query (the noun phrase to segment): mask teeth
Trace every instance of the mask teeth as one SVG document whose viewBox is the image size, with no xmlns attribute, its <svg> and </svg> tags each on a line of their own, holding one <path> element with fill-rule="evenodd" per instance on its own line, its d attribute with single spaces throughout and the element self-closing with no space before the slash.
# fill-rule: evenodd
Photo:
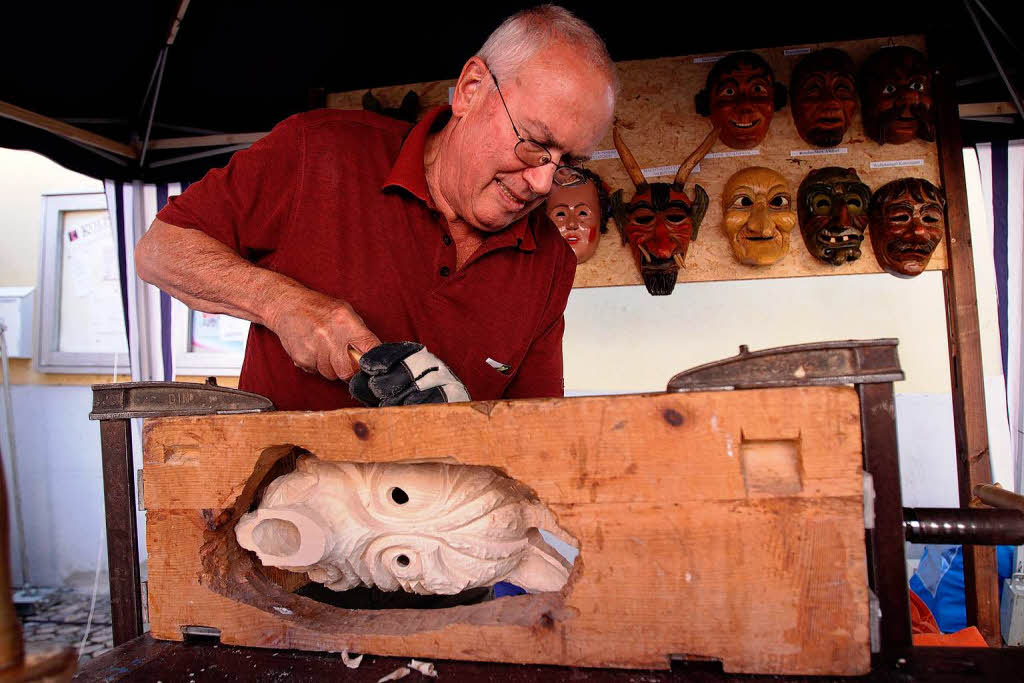
<svg viewBox="0 0 1024 683">
<path fill-rule="evenodd" d="M 683 260 L 683 256 L 677 252 L 673 256 L 674 260 L 680 269 L 685 268 Z"/>
<path fill-rule="evenodd" d="M 646 262 L 652 262 L 652 259 L 650 255 L 647 251 L 641 244 L 637 244 L 637 249 L 642 253 L 645 258 Z"/>
</svg>

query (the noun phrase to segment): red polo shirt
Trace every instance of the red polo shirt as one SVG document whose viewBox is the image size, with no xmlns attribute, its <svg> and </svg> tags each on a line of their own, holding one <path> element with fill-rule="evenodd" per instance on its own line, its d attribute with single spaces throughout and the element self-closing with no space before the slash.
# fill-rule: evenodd
<svg viewBox="0 0 1024 683">
<path fill-rule="evenodd" d="M 446 121 L 447 106 L 432 110 L 416 127 L 368 112 L 323 110 L 292 116 L 249 149 L 235 153 L 227 167 L 213 170 L 160 211 L 158 218 L 175 226 L 203 230 L 255 264 L 286 275 L 312 289 L 348 301 L 382 341 L 418 341 L 448 363 L 476 400 L 556 396 L 563 394 L 562 355 L 563 314 L 577 263 L 572 251 L 539 210 L 498 233 L 490 233 L 460 271 L 456 269 L 456 251 L 445 219 L 435 210 L 427 189 L 423 158 L 427 135 Z M 274 333 L 260 325 L 252 325 L 238 387 L 269 397 L 280 410 L 331 409 L 357 405 L 343 382 L 327 380 L 296 369 Z"/>
</svg>

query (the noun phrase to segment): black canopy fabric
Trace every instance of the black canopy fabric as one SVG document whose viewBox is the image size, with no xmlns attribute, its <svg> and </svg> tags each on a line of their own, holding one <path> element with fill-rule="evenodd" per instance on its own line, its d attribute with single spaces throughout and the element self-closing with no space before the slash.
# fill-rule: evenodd
<svg viewBox="0 0 1024 683">
<path fill-rule="evenodd" d="M 322 104 L 325 93 L 457 77 L 461 66 L 503 18 L 524 6 L 507 2 L 460 6 L 447 3 L 367 3 L 355 10 L 351 3 L 191 0 L 167 55 L 151 138 L 266 131 L 286 116 Z M 150 113 L 145 96 L 181 0 L 109 1 L 98 3 L 23 3 L 0 19 L 0 100 L 131 145 L 144 137 Z M 1010 98 L 962 2 L 754 2 L 706 2 L 629 4 L 562 3 L 597 28 L 617 61 L 684 54 L 945 30 L 965 82 L 957 90 L 960 102 L 1005 101 Z M 146 167 L 133 160 L 98 154 L 51 133 L 0 117 L 0 146 L 38 151 L 68 168 L 99 178 L 189 181 L 226 162 L 227 153 L 181 164 L 153 167 L 147 164 L 195 150 L 147 151 Z M 964 123 L 965 142 L 1022 137 L 1020 120 L 1016 124 Z M 1018 83 L 1021 53 L 982 15 L 989 37 Z M 986 1 L 985 7 L 1009 27 L 1009 4 Z"/>
</svg>

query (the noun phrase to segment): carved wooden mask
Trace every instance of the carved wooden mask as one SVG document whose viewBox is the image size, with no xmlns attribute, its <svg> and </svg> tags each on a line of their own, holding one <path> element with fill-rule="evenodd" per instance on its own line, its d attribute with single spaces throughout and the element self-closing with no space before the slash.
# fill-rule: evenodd
<svg viewBox="0 0 1024 683">
<path fill-rule="evenodd" d="M 673 291 L 679 268 L 683 266 L 689 243 L 694 240 L 707 209 L 708 195 L 700 185 L 694 185 L 694 198 L 688 197 L 684 190 L 686 180 L 695 166 L 713 145 L 717 137 L 717 129 L 713 129 L 701 144 L 681 165 L 672 183 L 648 183 L 641 170 L 622 138 L 617 128 L 613 128 L 613 138 L 621 161 L 637 190 L 627 204 L 622 200 L 623 190 L 617 191 L 613 197 L 615 219 L 624 244 L 628 242 L 648 292 L 653 295 L 668 295 Z"/>
<path fill-rule="evenodd" d="M 871 196 L 870 189 L 862 182 L 853 168 L 827 167 L 810 172 L 800 185 L 797 204 L 800 227 L 808 251 L 819 260 L 837 266 L 858 259 L 861 255 L 861 246 L 868 223 L 868 210 Z"/>
<path fill-rule="evenodd" d="M 699 114 L 710 117 L 714 126 L 719 129 L 722 142 L 732 149 L 748 149 L 758 146 L 767 135 L 774 112 L 784 107 L 786 102 L 786 89 L 784 85 L 775 81 L 773 71 L 768 63 L 760 56 L 751 52 L 737 52 L 727 56 L 715 63 L 708 76 L 705 88 L 695 96 L 696 109 Z"/>
<path fill-rule="evenodd" d="M 935 141 L 934 113 L 932 107 L 931 73 L 924 55 L 908 46 L 884 48 L 871 55 L 862 67 L 860 78 L 863 120 L 866 134 L 880 144 L 904 144 L 918 137 L 927 141 Z"/>
<path fill-rule="evenodd" d="M 359 463 L 322 461 L 310 455 L 298 460 L 296 470 L 270 482 L 257 509 L 242 516 L 234 529 L 239 545 L 256 553 L 263 564 L 308 574 L 309 578 L 339 592 L 362 585 L 425 594 L 453 594 L 507 579 L 530 592 L 559 590 L 566 584 L 571 566 L 540 537 L 539 529 L 558 529 L 552 515 L 525 486 L 486 467 L 439 463 Z"/>
<path fill-rule="evenodd" d="M 925 270 L 933 252 L 945 234 L 944 193 L 926 180 L 917 178 L 903 178 L 888 183 L 877 190 L 871 200 L 869 233 L 876 260 L 885 271 L 898 277 L 908 278 L 916 276 Z"/>
<path fill-rule="evenodd" d="M 785 256 L 789 249 L 790 233 L 797 223 L 797 217 L 788 183 L 782 175 L 772 169 L 761 167 L 749 167 L 739 171 L 727 180 L 722 196 L 723 227 L 737 260 L 748 265 L 771 265 Z"/>
<path fill-rule="evenodd" d="M 598 248 L 601 236 L 607 229 L 607 220 L 610 214 L 608 192 L 599 176 L 586 169 L 581 169 L 586 179 L 583 183 L 571 186 L 562 186 L 553 184 L 545 204 L 545 212 L 575 253 L 579 263 L 584 263 L 592 257 Z"/>
<path fill-rule="evenodd" d="M 822 147 L 833 147 L 839 145 L 852 122 L 857 106 L 857 95 L 855 83 L 855 67 L 849 55 L 839 49 L 828 48 L 806 55 L 795 67 L 790 85 L 791 103 L 794 121 L 800 136 L 808 143 Z"/>
</svg>

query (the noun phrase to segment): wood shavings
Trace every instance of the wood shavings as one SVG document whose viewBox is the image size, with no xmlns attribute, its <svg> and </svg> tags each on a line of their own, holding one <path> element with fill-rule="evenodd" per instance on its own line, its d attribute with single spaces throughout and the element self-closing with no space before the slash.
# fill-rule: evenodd
<svg viewBox="0 0 1024 683">
<path fill-rule="evenodd" d="M 426 662 L 413 659 L 408 666 L 413 669 L 414 669 L 425 676 L 436 678 L 438 675 L 435 666 L 430 662 Z"/>
<path fill-rule="evenodd" d="M 341 652 L 341 658 L 346 667 L 353 669 L 355 669 L 359 667 L 363 658 L 362 654 L 358 655 L 354 657 L 350 656 L 347 649 Z"/>
<path fill-rule="evenodd" d="M 379 679 L 377 683 L 385 683 L 389 681 L 394 681 L 405 677 L 410 673 L 410 669 L 406 667 L 400 667 L 391 673 Z"/>
</svg>

